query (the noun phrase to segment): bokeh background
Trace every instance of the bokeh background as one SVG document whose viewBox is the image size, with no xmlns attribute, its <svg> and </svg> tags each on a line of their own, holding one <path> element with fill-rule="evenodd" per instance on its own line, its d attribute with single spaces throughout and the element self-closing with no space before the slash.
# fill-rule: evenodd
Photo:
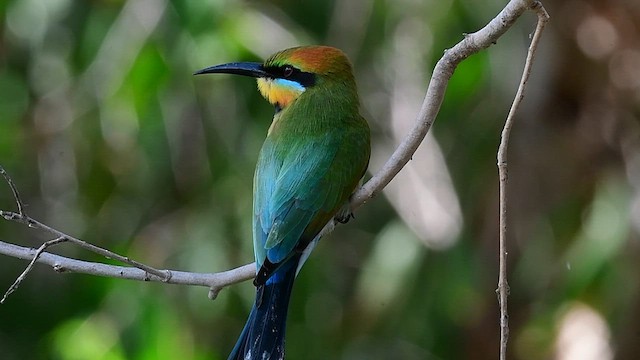
<svg viewBox="0 0 640 360">
<path fill-rule="evenodd" d="M 0 161 L 16 182 L 33 217 L 70 234 L 159 268 L 207 272 L 225 270 L 251 261 L 251 183 L 256 157 L 273 113 L 251 79 L 228 76 L 192 77 L 192 71 L 221 62 L 260 60 L 280 49 L 301 44 L 328 44 L 342 48 L 353 60 L 364 113 L 373 127 L 373 155 L 369 172 L 377 171 L 411 125 L 422 101 L 431 69 L 444 50 L 494 17 L 505 1 L 432 0 L 182 1 L 152 0 L 11 0 L 0 2 Z M 544 2 L 553 18 L 545 32 L 525 102 L 517 118 L 510 149 L 509 255 L 511 359 L 634 359 L 640 351 L 640 5 L 635 0 L 570 0 Z M 361 207 L 353 221 L 322 241 L 298 278 L 291 305 L 287 341 L 288 359 L 497 359 L 499 338 L 497 298 L 497 188 L 496 152 L 500 132 L 519 79 L 535 16 L 528 13 L 494 46 L 462 63 L 452 78 L 441 112 L 426 142 L 384 194 Z M 249 281 L 224 290 L 216 301 L 208 301 L 206 288 L 133 282 L 74 274 L 61 275 L 39 265 L 0 309 L 0 359 L 225 359 L 244 323 L 255 294 Z M 0 240 L 35 247 L 48 238 L 13 222 L 1 221 Z M 27 262 L 3 256 L 0 260 L 0 291 L 4 291 L 24 268 Z M 108 261 L 67 244 L 54 251 L 86 260 Z M 8 186 L 0 182 L 0 209 L 15 209 Z"/>
</svg>

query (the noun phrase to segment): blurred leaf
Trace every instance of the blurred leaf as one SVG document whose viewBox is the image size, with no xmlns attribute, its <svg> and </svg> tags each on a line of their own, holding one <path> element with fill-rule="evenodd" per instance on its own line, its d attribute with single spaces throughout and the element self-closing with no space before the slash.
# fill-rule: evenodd
<svg viewBox="0 0 640 360">
<path fill-rule="evenodd" d="M 628 237 L 629 219 L 627 211 L 629 207 L 629 192 L 625 185 L 617 177 L 603 178 L 603 182 L 597 190 L 593 202 L 587 211 L 582 230 L 566 254 L 566 278 L 568 290 L 571 294 L 579 294 L 592 284 L 598 274 L 614 260 Z"/>
<path fill-rule="evenodd" d="M 119 346 L 117 330 L 111 321 L 106 317 L 97 314 L 84 319 L 78 319 L 70 320 L 64 323 L 55 330 L 53 339 L 56 355 L 59 358 L 63 360 L 115 360 L 126 359 L 121 348 Z"/>
</svg>

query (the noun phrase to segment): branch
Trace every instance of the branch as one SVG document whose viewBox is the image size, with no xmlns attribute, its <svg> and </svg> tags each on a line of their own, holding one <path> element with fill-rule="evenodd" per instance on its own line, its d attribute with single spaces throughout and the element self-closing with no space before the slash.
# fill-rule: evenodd
<svg viewBox="0 0 640 360">
<path fill-rule="evenodd" d="M 413 128 L 379 172 L 352 195 L 351 205 L 353 211 L 375 196 L 389 183 L 408 162 L 426 135 L 434 121 L 442 103 L 448 82 L 459 63 L 468 57 L 496 43 L 497 39 L 508 30 L 521 15 L 534 4 L 534 0 L 511 0 L 501 12 L 483 28 L 474 33 L 466 35 L 463 40 L 445 53 L 436 65 L 423 103 Z M 255 274 L 255 265 L 251 264 L 220 273 L 205 274 L 156 269 L 98 247 L 63 233 L 31 218 L 24 211 L 24 205 L 13 182 L 0 166 L 0 171 L 12 190 L 19 212 L 0 211 L 0 216 L 52 234 L 58 239 L 64 239 L 88 250 L 125 263 L 133 267 L 123 267 L 83 261 L 60 256 L 45 252 L 0 242 L 0 253 L 49 265 L 59 272 L 77 272 L 101 276 L 105 276 L 147 281 L 160 281 L 172 284 L 207 286 L 211 288 L 210 297 L 214 298 L 218 291 L 226 286 L 252 278 Z M 322 232 L 327 232 L 333 227 L 335 222 L 331 221 Z M 30 269 L 29 265 L 17 281 L 25 277 Z"/>
<path fill-rule="evenodd" d="M 4 303 L 10 294 L 11 295 L 17 289 L 26 276 L 31 270 L 36 262 L 40 257 L 46 248 L 54 245 L 68 240 L 65 238 L 61 237 L 46 242 L 41 245 L 34 254 L 32 259 L 26 268 L 5 293 L 0 301 L 0 305 Z"/>
<path fill-rule="evenodd" d="M 39 229 L 62 238 L 80 247 L 109 259 L 113 259 L 140 269 L 152 275 L 154 275 L 166 281 L 170 280 L 172 274 L 167 270 L 159 270 L 108 250 L 86 242 L 71 236 L 40 222 L 28 216 L 21 216 L 15 213 L 0 211 L 0 216 L 2 216 L 6 219 L 28 224 L 28 226 L 35 229 Z"/>
<path fill-rule="evenodd" d="M 503 35 L 525 11 L 531 8 L 536 1 L 532 0 L 511 0 L 500 13 L 485 26 L 477 32 L 465 35 L 464 39 L 452 48 L 447 50 L 435 66 L 422 106 L 412 129 L 378 173 L 374 176 L 352 196 L 351 205 L 352 209 L 356 209 L 370 199 L 380 193 L 385 186 L 389 183 L 410 160 L 432 126 L 444 98 L 448 82 L 459 63 L 474 54 L 496 43 L 499 37 Z"/>
<path fill-rule="evenodd" d="M 166 281 L 170 280 L 172 273 L 166 270 L 159 270 L 108 250 L 89 243 L 66 234 L 60 231 L 38 221 L 23 213 L 22 214 L 9 211 L 0 210 L 0 215 L 7 220 L 13 221 L 27 225 L 28 227 L 46 232 L 63 239 L 87 250 L 103 256 L 109 259 L 113 259 L 140 269 L 148 273 L 161 278 Z"/>
<path fill-rule="evenodd" d="M 513 126 L 515 114 L 519 108 L 521 102 L 524 97 L 524 93 L 530 75 L 534 57 L 536 52 L 543 29 L 549 19 L 549 16 L 542 4 L 537 1 L 530 6 L 531 10 L 535 11 L 538 17 L 537 25 L 529 48 L 520 83 L 503 128 L 497 158 L 497 163 L 499 174 L 499 271 L 498 288 L 496 289 L 500 310 L 500 360 L 505 360 L 509 333 L 507 302 L 507 298 L 509 294 L 509 286 L 507 280 L 506 264 L 507 252 L 506 246 L 507 224 L 507 189 L 508 181 L 507 152 L 511 128 Z"/>
<path fill-rule="evenodd" d="M 14 199 L 17 205 L 18 214 L 27 216 L 24 209 L 24 205 L 22 201 L 16 186 L 15 185 L 11 178 L 2 166 L 0 164 L 0 173 L 3 177 L 9 186 L 11 190 L 14 197 Z M 4 216 L 1 210 L 0 212 L 0 216 Z"/>
<path fill-rule="evenodd" d="M 9 186 L 13 194 L 17 206 L 18 212 L 0 210 L 0 216 L 6 220 L 13 221 L 24 224 L 31 228 L 44 231 L 53 235 L 60 239 L 67 241 L 87 250 L 111 259 L 117 260 L 143 270 L 148 273 L 159 277 L 166 281 L 170 279 L 172 274 L 168 271 L 162 271 L 107 250 L 71 236 L 38 221 L 28 216 L 24 210 L 25 206 L 20 197 L 19 192 L 13 181 L 4 168 L 0 164 L 0 172 Z M 58 241 L 47 246 L 51 246 L 61 242 Z"/>
<path fill-rule="evenodd" d="M 37 262 L 50 265 L 58 272 L 73 272 L 143 281 L 159 281 L 172 284 L 207 286 L 210 288 L 209 299 L 215 299 L 220 290 L 226 286 L 250 279 L 255 276 L 255 263 L 219 273 L 195 273 L 157 269 L 71 236 L 38 221 L 27 215 L 25 211 L 25 206 L 20 197 L 16 184 L 0 164 L 0 172 L 12 191 L 18 212 L 0 210 L 0 216 L 6 220 L 21 223 L 31 228 L 44 231 L 57 237 L 53 240 L 47 241 L 36 250 L 0 241 L 0 254 L 31 260 L 27 267 L 8 289 L 0 301 L 0 305 L 17 289 Z M 64 242 L 69 242 L 87 250 L 106 257 L 130 265 L 130 267 L 115 266 L 99 263 L 78 260 L 44 252 L 48 248 Z"/>
<path fill-rule="evenodd" d="M 37 250 L 0 241 L 0 254 L 44 264 L 51 266 L 54 271 L 61 273 L 80 273 L 99 276 L 144 281 L 160 282 L 171 284 L 204 286 L 210 288 L 209 297 L 214 300 L 221 288 L 253 278 L 255 274 L 255 263 L 249 264 L 226 271 L 214 273 L 197 273 L 172 270 L 164 270 L 171 272 L 172 276 L 167 280 L 161 277 L 150 274 L 138 268 L 126 266 L 119 266 L 79 260 L 41 251 L 43 245 Z M 28 266 L 20 277 L 24 278 L 29 269 Z"/>
</svg>

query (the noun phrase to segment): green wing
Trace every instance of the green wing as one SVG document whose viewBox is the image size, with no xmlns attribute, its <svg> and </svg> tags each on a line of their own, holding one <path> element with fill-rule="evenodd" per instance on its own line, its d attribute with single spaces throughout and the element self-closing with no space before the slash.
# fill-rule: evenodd
<svg viewBox="0 0 640 360">
<path fill-rule="evenodd" d="M 349 156 L 352 145 L 343 134 L 322 135 L 313 137 L 307 136 L 287 142 L 277 141 L 267 138 L 261 152 L 254 180 L 254 246 L 258 267 L 262 266 L 265 259 L 274 264 L 280 263 L 292 256 L 296 249 L 301 251 L 319 232 L 351 194 L 364 172 L 368 159 L 368 153 L 359 154 L 355 159 Z"/>
</svg>

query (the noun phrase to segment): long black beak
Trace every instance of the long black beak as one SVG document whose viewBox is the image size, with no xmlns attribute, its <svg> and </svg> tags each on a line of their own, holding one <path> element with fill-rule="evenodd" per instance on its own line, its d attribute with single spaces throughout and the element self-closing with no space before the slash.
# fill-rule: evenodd
<svg viewBox="0 0 640 360">
<path fill-rule="evenodd" d="M 240 75 L 252 77 L 257 78 L 270 76 L 264 69 L 261 63 L 247 62 L 237 62 L 235 63 L 230 63 L 212 66 L 195 72 L 194 75 L 206 74 L 213 73 L 224 73 Z"/>
</svg>

